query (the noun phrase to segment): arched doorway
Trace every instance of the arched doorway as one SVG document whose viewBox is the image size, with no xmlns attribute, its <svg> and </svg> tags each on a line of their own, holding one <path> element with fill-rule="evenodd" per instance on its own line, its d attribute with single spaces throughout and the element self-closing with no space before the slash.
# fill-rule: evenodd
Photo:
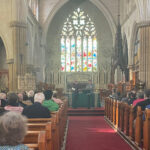
<svg viewBox="0 0 150 150">
<path fill-rule="evenodd" d="M 7 91 L 9 87 L 8 86 L 8 64 L 6 62 L 6 50 L 2 39 L 1 38 L 0 36 L 0 91 Z"/>
</svg>

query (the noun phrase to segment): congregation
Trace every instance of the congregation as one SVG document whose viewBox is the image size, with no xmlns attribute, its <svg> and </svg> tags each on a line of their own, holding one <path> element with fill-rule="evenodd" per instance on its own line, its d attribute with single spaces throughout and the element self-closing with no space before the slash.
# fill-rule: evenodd
<svg viewBox="0 0 150 150">
<path fill-rule="evenodd" d="M 29 149 L 26 145 L 22 144 L 24 138 L 27 133 L 27 123 L 29 118 L 51 118 L 53 113 L 57 112 L 59 108 L 63 105 L 63 100 L 57 98 L 57 91 L 47 90 L 46 90 L 42 92 L 35 92 L 32 90 L 28 91 L 30 92 L 14 93 L 7 93 L 9 94 L 4 93 L 0 93 L 0 140 L 0 150 L 10 149 L 17 150 L 25 150 Z"/>
<path fill-rule="evenodd" d="M 0 0 L 0 104 L 0 150 L 100 150 L 126 150 L 137 149 L 150 150 L 150 55 L 150 0 Z M 115 136 L 119 133 L 123 138 Z M 126 144 L 123 140 L 127 141 Z"/>
<path fill-rule="evenodd" d="M 125 94 L 122 94 L 121 96 L 120 92 L 116 92 L 115 88 L 114 90 L 113 88 L 112 93 L 109 97 L 113 99 L 115 99 L 126 103 L 133 106 L 134 110 L 135 111 L 136 111 L 138 106 L 140 106 L 143 112 L 146 108 L 149 109 L 150 109 L 150 89 L 146 89 L 145 91 L 140 90 L 142 91 L 138 91 L 132 90 L 130 91 Z"/>
</svg>

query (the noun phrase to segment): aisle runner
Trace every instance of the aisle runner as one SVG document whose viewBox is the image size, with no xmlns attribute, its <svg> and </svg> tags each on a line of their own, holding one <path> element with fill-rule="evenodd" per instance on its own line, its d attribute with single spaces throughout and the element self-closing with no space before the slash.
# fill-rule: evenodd
<svg viewBox="0 0 150 150">
<path fill-rule="evenodd" d="M 76 117 L 69 117 L 69 126 L 67 140 L 66 146 L 66 150 L 131 150 L 131 149 L 128 144 L 124 142 L 124 141 L 108 124 L 104 121 L 104 117 L 97 116 L 93 116 L 87 117 L 89 116 L 83 116 L 79 117 L 75 116 Z"/>
</svg>

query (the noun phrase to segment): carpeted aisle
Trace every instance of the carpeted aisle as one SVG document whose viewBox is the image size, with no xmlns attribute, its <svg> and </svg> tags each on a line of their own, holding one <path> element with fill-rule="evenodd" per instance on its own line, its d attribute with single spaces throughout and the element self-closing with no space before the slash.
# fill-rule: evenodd
<svg viewBox="0 0 150 150">
<path fill-rule="evenodd" d="M 105 122 L 104 117 L 96 116 L 89 116 L 91 117 L 85 116 L 78 117 L 76 116 L 72 116 L 74 117 L 69 117 L 69 126 L 67 140 L 66 146 L 66 150 L 131 150 L 131 148 L 129 146 L 116 132 Z"/>
</svg>

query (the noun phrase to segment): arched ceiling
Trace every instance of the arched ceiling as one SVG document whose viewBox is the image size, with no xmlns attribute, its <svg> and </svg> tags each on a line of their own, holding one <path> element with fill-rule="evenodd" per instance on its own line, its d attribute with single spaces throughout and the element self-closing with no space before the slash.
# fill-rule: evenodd
<svg viewBox="0 0 150 150">
<path fill-rule="evenodd" d="M 118 0 L 88 0 L 92 3 L 102 12 L 108 22 L 109 25 L 111 29 L 112 35 L 115 36 L 116 29 L 117 15 L 117 11 L 116 7 L 118 3 Z M 50 25 L 52 20 L 55 15 L 63 5 L 67 3 L 70 0 L 55 0 L 55 3 L 54 0 L 49 1 L 51 0 L 45 0 L 45 2 L 41 3 L 44 5 L 41 9 L 43 8 L 45 12 L 45 15 L 47 11 L 47 16 L 43 17 L 44 18 L 39 20 L 43 21 L 41 23 L 43 27 L 44 32 L 43 37 L 43 43 L 47 42 L 46 41 L 46 38 L 49 26 Z M 53 7 L 49 7 L 50 5 L 51 3 Z M 46 6 L 46 2 L 47 1 L 47 4 Z M 73 1 L 75 0 L 71 0 Z"/>
</svg>

